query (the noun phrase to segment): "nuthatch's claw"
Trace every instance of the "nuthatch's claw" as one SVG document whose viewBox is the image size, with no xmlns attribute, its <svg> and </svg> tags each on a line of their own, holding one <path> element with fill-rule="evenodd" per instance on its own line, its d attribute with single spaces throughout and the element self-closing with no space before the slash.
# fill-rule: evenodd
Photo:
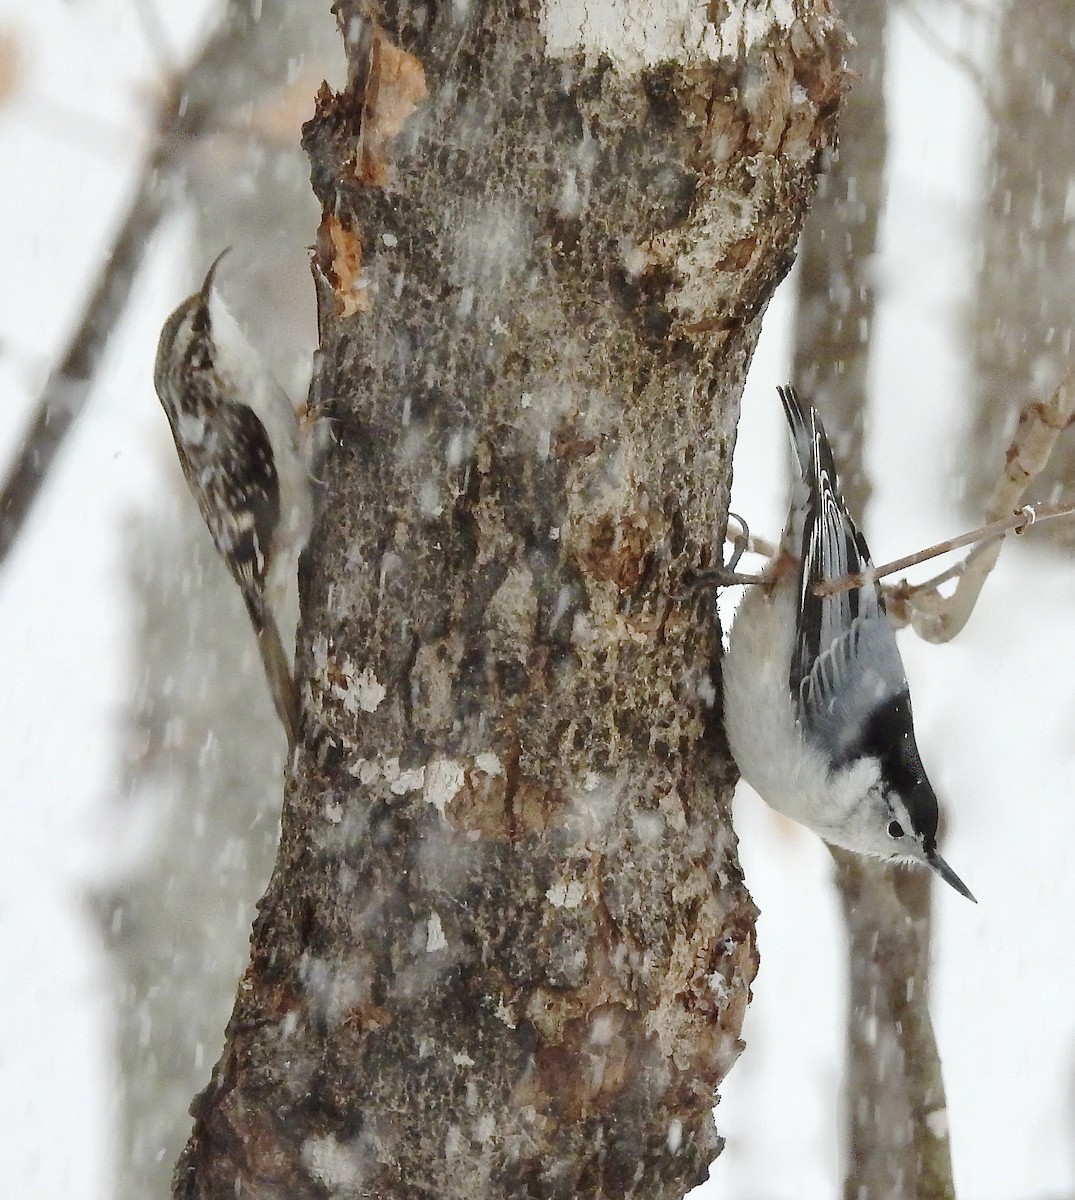
<svg viewBox="0 0 1075 1200">
<path fill-rule="evenodd" d="M 728 517 L 740 526 L 740 532 L 733 537 L 733 555 L 726 565 L 727 569 L 734 573 L 741 557 L 748 547 L 750 538 L 750 531 L 747 522 L 738 514 L 729 512 Z"/>
</svg>

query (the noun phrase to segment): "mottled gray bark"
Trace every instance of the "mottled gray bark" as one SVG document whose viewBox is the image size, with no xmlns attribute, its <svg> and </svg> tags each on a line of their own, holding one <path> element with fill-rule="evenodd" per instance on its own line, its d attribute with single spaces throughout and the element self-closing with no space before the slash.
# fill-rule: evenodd
<svg viewBox="0 0 1075 1200">
<path fill-rule="evenodd" d="M 897 872 L 877 862 L 834 848 L 837 884 L 847 933 L 848 999 L 844 1105 L 847 1135 L 844 1200 L 941 1200 L 954 1194 L 940 1062 L 929 1013 L 930 905 L 932 878 L 928 872 Z M 845 0 L 841 10 L 856 44 L 848 59 L 859 76 L 847 99 L 841 119 L 839 151 L 807 221 L 802 242 L 794 355 L 795 377 L 822 412 L 838 458 L 842 486 L 853 513 L 863 518 L 871 492 L 864 459 L 868 363 L 876 309 L 870 262 L 877 250 L 884 195 L 887 130 L 883 93 L 887 6 L 874 0 Z"/>
<path fill-rule="evenodd" d="M 756 965 L 754 911 L 739 870 L 727 804 L 732 778 L 710 674 L 719 647 L 711 602 L 671 598 L 683 564 L 709 561 L 724 526 L 738 398 L 767 300 L 788 266 L 845 83 L 842 31 L 825 4 L 805 4 L 786 30 L 759 3 L 739 27 L 740 4 L 709 14 L 726 34 L 724 55 L 627 71 L 606 56 L 548 55 L 538 19 L 526 5 L 365 5 L 339 4 L 352 75 L 344 92 L 323 91 L 305 138 L 324 215 L 315 256 L 322 324 L 312 410 L 332 423 L 320 515 L 303 562 L 299 675 L 305 703 L 304 744 L 286 788 L 279 859 L 253 934 L 252 954 L 212 1084 L 195 1104 L 195 1130 L 176 1174 L 177 1197 L 679 1197 L 702 1178 L 719 1145 L 711 1114 L 716 1088 L 740 1050 L 739 1031 Z"/>
<path fill-rule="evenodd" d="M 973 290 L 973 361 L 976 414 L 960 473 L 967 481 L 966 500 L 974 520 L 979 516 L 1002 467 L 1004 451 L 1021 410 L 1029 402 L 1045 403 L 1068 370 L 1072 359 L 1073 317 L 1070 282 L 1075 274 L 1075 186 L 1072 181 L 1071 151 L 1075 132 L 1075 25 L 1069 0 L 1047 0 L 1031 5 L 1010 0 L 1002 6 L 995 63 L 989 73 L 992 146 L 987 171 L 988 201 L 981 221 L 978 283 Z M 1071 499 L 1075 451 L 1060 445 L 1036 485 L 1034 494 L 1053 499 Z M 1071 543 L 1073 523 L 1059 520 L 1031 533 Z"/>
</svg>

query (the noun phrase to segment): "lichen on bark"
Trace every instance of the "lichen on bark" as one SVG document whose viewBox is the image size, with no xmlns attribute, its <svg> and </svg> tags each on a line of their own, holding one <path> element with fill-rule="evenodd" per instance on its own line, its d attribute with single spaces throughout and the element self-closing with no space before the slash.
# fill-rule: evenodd
<svg viewBox="0 0 1075 1200">
<path fill-rule="evenodd" d="M 709 562 L 724 532 L 738 397 L 768 299 L 787 267 L 845 83 L 842 32 L 824 4 L 802 3 L 723 56 L 621 71 L 609 55 L 549 53 L 536 9 L 526 6 L 338 3 L 351 72 L 344 92 L 322 90 L 304 138 L 324 216 L 313 257 L 322 333 L 310 406 L 332 431 L 319 516 L 304 562 L 298 675 L 304 692 L 305 741 L 286 789 L 278 867 L 262 903 L 224 1057 L 196 1108 L 196 1128 L 177 1174 L 177 1195 L 441 1197 L 676 1197 L 701 1180 L 720 1145 L 711 1114 L 717 1087 L 734 1060 L 756 960 L 753 905 L 743 884 L 727 807 L 734 774 L 723 740 L 714 670 L 720 643 L 711 602 L 674 595 L 683 565 Z"/>
</svg>

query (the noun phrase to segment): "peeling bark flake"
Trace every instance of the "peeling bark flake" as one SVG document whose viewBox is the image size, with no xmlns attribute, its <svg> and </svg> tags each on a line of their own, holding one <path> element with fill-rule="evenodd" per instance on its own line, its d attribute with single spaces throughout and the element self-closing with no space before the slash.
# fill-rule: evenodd
<svg viewBox="0 0 1075 1200">
<path fill-rule="evenodd" d="M 369 57 L 368 74 L 364 93 L 361 133 L 361 152 L 355 166 L 355 177 L 361 183 L 383 189 L 390 181 L 389 147 L 392 141 L 402 130 L 409 116 L 428 95 L 424 70 L 416 57 L 392 43 L 380 28 L 373 31 Z"/>
<path fill-rule="evenodd" d="M 361 240 L 355 231 L 347 227 L 334 215 L 326 213 L 319 231 L 319 244 L 327 247 L 327 253 L 320 255 L 321 266 L 332 282 L 339 317 L 346 318 L 371 310 L 373 302 L 367 280 L 362 276 L 363 249 Z"/>
</svg>

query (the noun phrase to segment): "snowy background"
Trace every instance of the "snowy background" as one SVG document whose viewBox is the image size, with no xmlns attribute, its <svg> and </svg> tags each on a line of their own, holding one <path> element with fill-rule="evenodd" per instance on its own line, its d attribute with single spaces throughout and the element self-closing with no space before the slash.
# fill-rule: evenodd
<svg viewBox="0 0 1075 1200">
<path fill-rule="evenodd" d="M 136 675 L 123 551 L 130 516 L 174 501 L 167 428 L 151 387 L 151 364 L 159 323 L 187 288 L 191 271 L 178 221 L 159 235 L 90 400 L 18 545 L 0 574 L 0 615 L 5 661 L 0 762 L 0 1082 L 0 1196 L 102 1200 L 111 1194 L 115 1101 L 106 961 L 86 899 L 121 870 L 111 808 L 123 764 L 118 718 L 128 708 Z M 922 753 L 949 815 L 944 854 L 979 897 L 978 907 L 938 888 L 933 1010 L 946 1078 L 957 1190 L 963 1200 L 1041 1200 L 1075 1194 L 1075 962 L 1070 933 L 1075 909 L 1075 808 L 1071 794 L 1075 728 L 1075 566 L 1059 555 L 1018 544 L 1007 548 L 967 630 L 951 645 L 934 648 L 902 634 Z M 44 380 L 78 318 L 141 161 L 160 73 L 133 0 L 0 0 L 0 253 L 6 285 L 0 293 L 0 461 L 8 461 Z M 893 128 L 883 252 L 877 265 L 881 316 L 873 361 L 868 460 L 876 490 L 866 528 L 879 561 L 962 530 L 955 462 L 967 415 L 964 337 L 986 126 L 969 81 L 897 18 L 891 32 L 888 91 Z M 838 1196 L 844 952 L 828 854 L 814 837 L 776 817 L 743 788 L 735 812 L 746 876 L 762 912 L 758 930 L 762 964 L 744 1034 L 748 1049 L 725 1082 L 717 1121 L 729 1144 L 698 1197 L 779 1200 Z M 736 461 L 735 506 L 759 533 L 777 534 L 784 514 L 785 435 L 774 388 L 787 377 L 789 308 L 787 288 L 772 305 L 746 394 Z M 157 0 L 155 6 L 180 62 L 203 28 L 210 0 Z M 936 17 L 937 32 L 955 40 L 959 30 Z"/>
</svg>

